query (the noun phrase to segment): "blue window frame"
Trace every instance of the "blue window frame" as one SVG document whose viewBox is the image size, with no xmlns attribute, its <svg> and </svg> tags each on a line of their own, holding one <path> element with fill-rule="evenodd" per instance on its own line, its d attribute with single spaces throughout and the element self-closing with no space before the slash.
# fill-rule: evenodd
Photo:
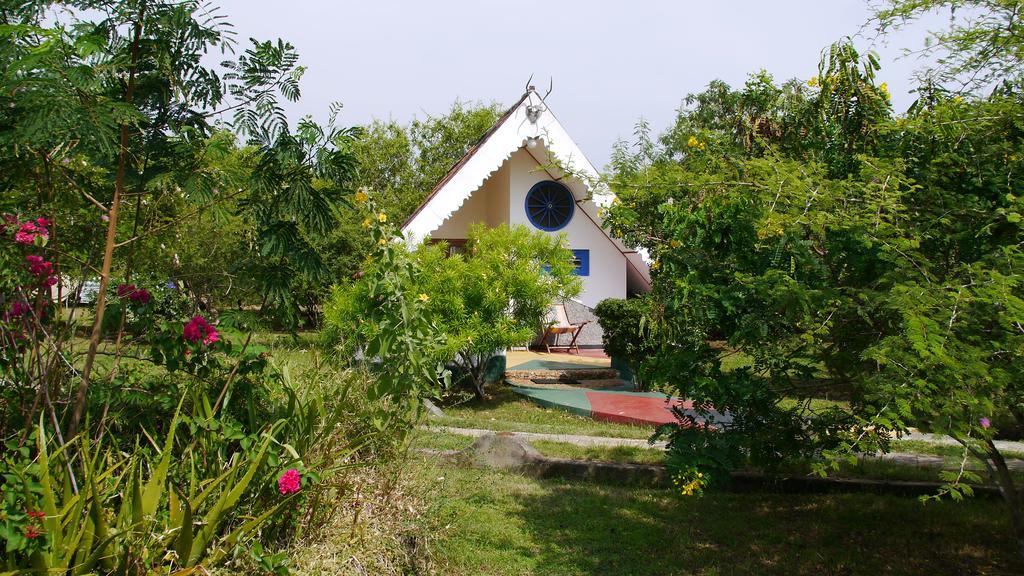
<svg viewBox="0 0 1024 576">
<path fill-rule="evenodd" d="M 574 273 L 578 276 L 589 276 L 589 250 L 585 249 L 580 249 L 576 250 L 572 250 L 576 267 Z"/>
<path fill-rule="evenodd" d="M 554 181 L 544 181 L 536 184 L 527 193 L 525 201 L 525 209 L 528 219 L 536 228 L 546 231 L 556 231 L 562 229 L 571 221 L 575 206 L 575 200 L 570 190 L 561 183 Z"/>
</svg>

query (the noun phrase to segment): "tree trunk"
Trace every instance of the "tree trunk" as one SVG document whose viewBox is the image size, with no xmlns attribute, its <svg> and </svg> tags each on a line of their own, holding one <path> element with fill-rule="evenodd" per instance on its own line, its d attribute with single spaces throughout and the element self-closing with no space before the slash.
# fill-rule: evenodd
<svg viewBox="0 0 1024 576">
<path fill-rule="evenodd" d="M 96 303 L 96 311 L 89 346 L 75 400 L 71 420 L 68 429 L 67 438 L 73 437 L 77 432 L 87 404 L 87 394 L 91 372 L 97 352 L 102 329 L 106 297 L 116 238 L 117 222 L 121 197 L 124 191 L 125 175 L 128 152 L 129 126 L 123 123 L 120 127 L 118 161 L 114 193 L 111 206 L 108 214 L 109 218 L 105 244 L 104 257 L 101 268 L 100 285 Z M 138 19 L 135 21 L 128 81 L 125 94 L 125 102 L 129 104 L 133 102 L 134 88 L 140 41 L 142 33 L 145 10 L 145 1 L 140 6 Z"/>
<path fill-rule="evenodd" d="M 462 365 L 470 379 L 473 386 L 474 393 L 477 399 L 482 400 L 486 398 L 485 391 L 485 384 L 483 380 L 484 374 L 484 366 L 479 362 L 474 361 L 474 357 L 470 354 L 463 352 L 459 352 L 457 357 L 462 359 Z"/>
<path fill-rule="evenodd" d="M 1019 554 L 1024 558 L 1024 511 L 1021 506 L 1021 498 L 1004 458 L 991 440 L 986 440 L 987 453 L 995 471 L 995 480 L 1009 509 L 1012 528 L 1017 545 Z"/>
</svg>

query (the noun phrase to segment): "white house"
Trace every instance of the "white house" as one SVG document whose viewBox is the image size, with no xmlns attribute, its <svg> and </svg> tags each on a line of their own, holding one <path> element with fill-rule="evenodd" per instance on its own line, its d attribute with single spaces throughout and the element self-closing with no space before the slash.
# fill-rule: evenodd
<svg viewBox="0 0 1024 576">
<path fill-rule="evenodd" d="M 484 223 L 489 226 L 521 224 L 551 234 L 565 234 L 578 262 L 577 273 L 583 278 L 583 289 L 575 304 L 566 303 L 570 321 L 592 320 L 591 309 L 606 298 L 624 298 L 650 289 L 650 269 L 641 254 L 623 245 L 603 228 L 599 208 L 610 204 L 615 197 L 606 189 L 591 190 L 583 180 L 595 182 L 599 174 L 531 86 L 527 91 L 452 168 L 404 223 L 402 231 L 413 246 L 427 238 L 446 241 L 456 250 L 465 241 L 470 223 Z M 581 334 L 581 344 L 600 344 L 600 329 L 597 325 Z M 581 178 L 568 176 L 553 166 L 561 166 Z"/>
</svg>

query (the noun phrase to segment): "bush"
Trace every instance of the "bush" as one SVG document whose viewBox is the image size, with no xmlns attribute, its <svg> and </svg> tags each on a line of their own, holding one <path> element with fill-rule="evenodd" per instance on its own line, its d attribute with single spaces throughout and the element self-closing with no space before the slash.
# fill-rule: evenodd
<svg viewBox="0 0 1024 576">
<path fill-rule="evenodd" d="M 269 426 L 252 451 L 232 454 L 211 474 L 203 474 L 203 467 L 195 467 L 199 449 L 188 442 L 183 449 L 176 449 L 175 434 L 181 420 L 176 417 L 158 455 L 137 445 L 126 457 L 118 450 L 92 444 L 85 433 L 72 445 L 59 446 L 49 440 L 42 425 L 36 429 L 34 451 L 23 447 L 4 460 L 3 507 L 8 519 L 3 536 L 8 554 L 6 568 L 65 573 L 114 572 L 143 575 L 158 566 L 188 568 L 217 560 L 288 504 L 292 497 L 284 495 L 267 508 L 249 504 L 241 498 L 273 472 L 266 466 L 269 449 L 282 428 L 282 421 Z M 81 456 L 80 469 L 75 471 L 73 451 Z M 242 507 L 256 514 L 250 518 L 240 513 Z"/>
<path fill-rule="evenodd" d="M 383 449 L 394 453 L 391 433 L 374 429 L 358 373 L 312 370 L 294 383 L 287 367 L 274 375 L 269 409 L 257 415 L 264 424 L 253 430 L 223 410 L 214 411 L 211 399 L 195 386 L 178 401 L 163 441 L 139 434 L 133 442 L 125 431 L 93 441 L 86 432 L 62 447 L 39 423 L 25 445 L 10 439 L 0 466 L 0 543 L 8 552 L 1 569 L 85 573 L 92 571 L 143 574 L 159 568 L 178 569 L 215 565 L 259 533 L 260 541 L 251 545 L 269 562 L 275 555 L 262 553 L 264 546 L 278 548 L 324 524 L 335 508 L 320 503 L 339 499 L 344 490 L 343 471 L 379 458 Z M 298 485 L 290 485 L 281 478 L 298 478 Z M 362 459 L 357 453 L 369 449 Z"/>
<path fill-rule="evenodd" d="M 639 388 L 646 388 L 641 377 L 643 363 L 657 351 L 659 339 L 656 334 L 655 319 L 652 313 L 652 302 L 647 296 L 639 296 L 628 299 L 607 299 L 600 302 L 595 309 L 595 313 L 603 330 L 603 341 L 605 352 L 615 360 L 624 361 L 633 372 L 635 385 Z"/>
<path fill-rule="evenodd" d="M 367 357 L 381 359 L 381 374 L 386 374 L 392 361 L 379 355 L 381 350 L 392 352 L 392 346 L 374 347 L 372 343 L 383 341 L 399 345 L 409 337 L 408 323 L 415 318 L 427 331 L 415 335 L 435 344 L 429 359 L 454 367 L 453 371 L 466 377 L 459 379 L 471 384 L 475 395 L 483 398 L 488 361 L 496 352 L 528 342 L 536 335 L 550 302 L 575 296 L 581 287 L 574 273 L 571 251 L 565 248 L 562 237 L 533 232 L 522 226 L 489 228 L 475 224 L 469 231 L 465 253 L 448 257 L 443 244 L 423 244 L 410 253 L 402 242 L 388 242 L 381 244 L 362 280 L 350 286 L 336 288 L 325 314 L 325 335 L 353 357 L 360 348 L 365 349 Z M 402 304 L 403 322 L 394 321 L 383 314 L 393 302 Z M 375 295 L 374 291 L 388 285 L 392 286 L 389 298 Z M 397 358 L 398 365 L 407 364 L 402 358 Z M 415 274 L 405 274 L 404 269 L 414 270 Z"/>
</svg>

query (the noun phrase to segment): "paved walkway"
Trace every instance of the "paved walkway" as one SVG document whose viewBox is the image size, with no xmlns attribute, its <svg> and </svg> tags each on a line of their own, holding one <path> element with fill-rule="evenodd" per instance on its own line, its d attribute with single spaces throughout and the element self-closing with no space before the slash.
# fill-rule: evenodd
<svg viewBox="0 0 1024 576">
<path fill-rule="evenodd" d="M 961 446 L 956 440 L 948 436 L 918 432 L 915 431 L 904 435 L 901 440 L 921 441 L 936 445 L 955 446 Z M 1001 451 L 1007 451 L 1024 453 L 1024 442 L 1018 441 L 1013 441 L 995 440 L 993 444 Z"/>
<path fill-rule="evenodd" d="M 593 446 L 614 447 L 621 446 L 664 450 L 668 444 L 662 441 L 651 443 L 646 440 L 638 439 L 562 434 L 557 434 L 522 432 L 507 432 L 507 434 L 529 441 L 539 440 L 566 443 L 581 446 Z M 905 452 L 891 452 L 860 456 L 864 458 L 875 459 L 913 467 L 935 469 L 946 468 L 945 461 L 942 456 Z M 426 426 L 425 429 L 473 437 L 478 437 L 495 432 L 487 429 L 448 427 L 444 426 Z M 937 435 L 914 433 L 913 437 L 905 436 L 904 439 L 918 440 L 943 445 L 949 444 Z M 1013 471 L 1024 471 L 1024 459 L 1007 459 L 1007 467 Z M 976 470 L 980 468 L 976 461 L 969 467 Z M 1018 442 L 1005 442 L 1012 445 L 1023 444 Z M 956 444 L 950 437 L 945 439 Z"/>
<path fill-rule="evenodd" d="M 507 432 L 513 436 L 527 440 L 537 440 L 567 443 L 582 446 L 602 446 L 613 447 L 620 446 L 665 449 L 667 442 L 661 441 L 652 444 L 644 439 L 621 438 L 580 435 L 521 432 Z M 464 428 L 430 425 L 425 428 L 432 431 L 438 431 L 467 436 L 476 437 L 498 432 L 489 429 Z"/>
<path fill-rule="evenodd" d="M 703 416 L 693 409 L 692 402 L 676 398 L 671 398 L 664 394 L 655 392 L 638 392 L 614 390 L 598 390 L 581 387 L 552 388 L 548 387 L 525 387 L 512 387 L 513 391 L 541 406 L 563 410 L 596 420 L 639 425 L 658 425 L 674 423 L 678 421 L 672 409 L 678 409 L 693 417 L 699 426 L 704 424 Z M 712 422 L 706 424 L 714 427 L 714 422 L 729 423 L 730 417 L 712 411 Z"/>
<path fill-rule="evenodd" d="M 548 370 L 553 371 L 610 368 L 611 364 L 609 358 L 605 356 L 598 357 L 561 353 L 548 353 L 532 351 L 507 351 L 506 356 L 506 371 L 541 371 Z"/>
</svg>

